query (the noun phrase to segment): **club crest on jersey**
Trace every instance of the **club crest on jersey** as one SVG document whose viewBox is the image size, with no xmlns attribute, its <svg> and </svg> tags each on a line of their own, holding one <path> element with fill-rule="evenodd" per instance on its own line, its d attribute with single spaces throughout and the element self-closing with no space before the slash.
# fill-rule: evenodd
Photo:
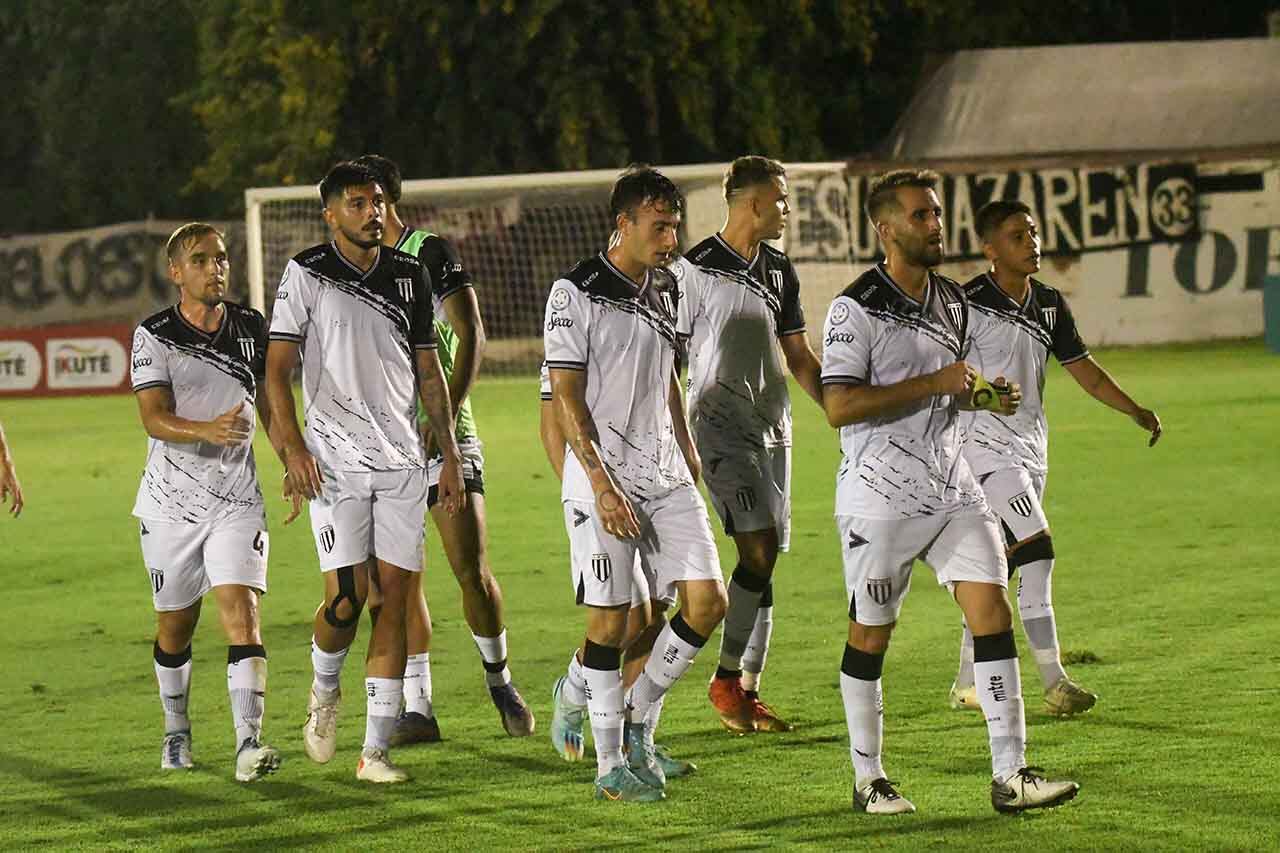
<svg viewBox="0 0 1280 853">
<path fill-rule="evenodd" d="M 569 305 L 570 299 L 570 295 L 566 289 L 562 288 L 558 288 L 551 296 L 551 307 L 555 310 L 559 311 L 564 309 Z"/>
<path fill-rule="evenodd" d="M 832 325 L 840 325 L 848 319 L 850 312 L 848 305 L 842 302 L 838 302 L 833 305 L 830 315 L 830 321 Z"/>
<path fill-rule="evenodd" d="M 602 584 L 609 579 L 611 575 L 611 559 L 609 555 L 605 553 L 592 554 L 591 565 L 592 571 L 597 580 Z"/>
<path fill-rule="evenodd" d="M 958 302 L 952 303 L 948 302 L 946 305 L 947 310 L 955 326 L 959 327 L 963 325 L 963 304 Z"/>
<path fill-rule="evenodd" d="M 336 535 L 332 525 L 327 524 L 320 530 L 319 537 L 319 541 L 321 545 L 326 553 L 331 553 L 336 541 Z"/>
<path fill-rule="evenodd" d="M 1029 518 L 1032 513 L 1033 506 L 1028 493 L 1024 491 L 1009 500 L 1009 504 L 1015 513 L 1024 518 Z"/>
<path fill-rule="evenodd" d="M 395 280 L 401 297 L 406 302 L 411 302 L 413 293 L 413 279 L 410 277 L 397 277 Z"/>
<path fill-rule="evenodd" d="M 869 597 L 877 604 L 881 606 L 886 605 L 892 594 L 892 580 L 887 578 L 869 578 L 866 584 L 866 590 Z"/>
<path fill-rule="evenodd" d="M 164 583 L 164 574 L 163 570 L 157 569 L 150 569 L 149 571 L 153 593 L 158 595 L 162 590 Z"/>
<path fill-rule="evenodd" d="M 255 343 L 253 337 L 239 337 L 237 338 L 243 357 L 248 361 L 252 361 L 255 353 Z"/>
<path fill-rule="evenodd" d="M 1056 324 L 1056 307 L 1042 307 L 1041 311 L 1044 322 L 1047 327 L 1051 329 L 1055 328 Z"/>
<path fill-rule="evenodd" d="M 756 496 L 753 488 L 744 486 L 738 489 L 736 493 L 736 500 L 741 510 L 748 513 L 756 507 Z"/>
<path fill-rule="evenodd" d="M 781 293 L 783 289 L 783 274 L 781 270 L 769 270 L 768 273 L 769 278 L 772 285 L 778 293 Z"/>
</svg>

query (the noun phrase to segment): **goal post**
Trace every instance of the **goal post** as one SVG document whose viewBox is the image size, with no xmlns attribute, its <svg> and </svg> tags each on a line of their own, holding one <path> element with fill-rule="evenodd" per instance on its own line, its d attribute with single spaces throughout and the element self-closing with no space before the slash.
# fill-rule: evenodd
<svg viewBox="0 0 1280 853">
<path fill-rule="evenodd" d="M 398 210 L 407 225 L 435 232 L 452 241 L 474 281 L 488 340 L 483 371 L 490 374 L 533 372 L 542 358 L 541 325 L 546 294 L 552 282 L 579 261 L 603 248 L 614 226 L 608 214 L 608 194 L 620 170 L 599 170 L 404 181 Z M 315 186 L 252 188 L 245 192 L 249 292 L 252 306 L 268 314 L 286 262 L 303 249 L 329 239 Z M 727 163 L 659 167 L 686 195 L 688 202 L 682 225 L 681 245 L 687 247 L 720 229 L 725 213 L 720 186 Z M 817 336 L 826 304 L 851 278 L 826 262 L 809 278 L 801 268 L 802 291 L 811 334 Z M 793 207 L 809 186 L 844 176 L 844 162 L 787 164 Z"/>
</svg>

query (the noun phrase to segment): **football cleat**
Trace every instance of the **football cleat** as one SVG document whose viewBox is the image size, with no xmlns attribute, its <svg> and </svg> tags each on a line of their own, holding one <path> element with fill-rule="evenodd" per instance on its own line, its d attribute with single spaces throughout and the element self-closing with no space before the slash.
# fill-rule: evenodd
<svg viewBox="0 0 1280 853">
<path fill-rule="evenodd" d="M 1043 772 L 1040 768 L 1029 767 L 1020 769 L 1003 781 L 993 780 L 991 784 L 991 799 L 993 807 L 1000 813 L 1013 813 L 1031 809 L 1053 807 L 1073 799 L 1079 791 L 1079 785 L 1071 781 L 1052 781 L 1039 774 Z"/>
<path fill-rule="evenodd" d="M 391 762 L 385 750 L 367 748 L 363 750 L 356 769 L 356 778 L 362 781 L 381 784 L 406 782 L 410 778 L 407 772 Z"/>
<path fill-rule="evenodd" d="M 417 712 L 404 712 L 397 719 L 395 728 L 389 740 L 389 745 L 393 747 L 404 746 L 422 743 L 434 743 L 442 741 L 437 719 L 433 716 L 429 717 Z"/>
<path fill-rule="evenodd" d="M 192 755 L 192 738 L 189 730 L 165 734 L 162 744 L 162 755 L 161 770 L 190 769 L 194 766 Z"/>
<path fill-rule="evenodd" d="M 644 723 L 626 723 L 624 733 L 624 745 L 627 758 L 627 765 L 634 775 L 647 785 L 660 790 L 665 788 L 666 780 L 664 772 L 656 761 L 651 733 Z"/>
<path fill-rule="evenodd" d="M 740 678 L 717 678 L 713 677 L 709 685 L 708 696 L 724 727 L 732 733 L 741 734 L 753 732 L 755 728 L 754 710 L 750 700 L 744 692 Z"/>
<path fill-rule="evenodd" d="M 262 778 L 276 771 L 281 763 L 281 757 L 278 751 L 272 747 L 260 744 L 256 739 L 249 738 L 244 741 L 237 752 L 235 777 L 238 782 L 251 782 Z"/>
<path fill-rule="evenodd" d="M 500 719 L 506 733 L 513 737 L 522 737 L 531 735 L 534 731 L 536 723 L 534 716 L 513 683 L 509 682 L 504 685 L 489 687 L 491 698 L 500 715 Z"/>
<path fill-rule="evenodd" d="M 566 701 L 563 695 L 563 686 L 567 676 L 561 676 L 553 687 L 553 715 L 551 723 L 550 736 L 554 748 L 567 762 L 576 762 L 582 760 L 584 753 L 584 734 L 586 719 L 586 706 L 577 706 Z"/>
<path fill-rule="evenodd" d="M 596 779 L 594 793 L 595 799 L 600 800 L 631 802 L 653 802 L 665 799 L 665 793 L 660 789 L 649 786 L 640 779 L 625 765 L 620 765 L 607 774 Z"/>
<path fill-rule="evenodd" d="M 855 807 L 869 814 L 903 814 L 915 812 L 915 806 L 897 791 L 893 783 L 882 777 L 854 790 L 853 803 Z"/>
<path fill-rule="evenodd" d="M 982 710 L 974 684 L 962 687 L 953 682 L 949 695 L 949 704 L 952 709 L 961 710 Z"/>
<path fill-rule="evenodd" d="M 336 748 L 336 724 L 341 695 L 340 691 L 335 691 L 331 696 L 323 697 L 317 693 L 313 684 L 310 696 L 308 710 L 308 716 L 303 728 L 305 752 L 316 763 L 326 763 L 333 758 Z"/>
<path fill-rule="evenodd" d="M 769 732 L 773 733 L 790 731 L 794 728 L 790 723 L 780 718 L 772 708 L 755 696 L 748 696 L 752 714 L 754 730 L 758 732 Z"/>
<path fill-rule="evenodd" d="M 1094 694 L 1081 688 L 1067 677 L 1063 677 L 1044 692 L 1045 707 L 1048 712 L 1056 716 L 1068 716 L 1088 711 L 1095 705 L 1098 697 Z"/>
<path fill-rule="evenodd" d="M 671 779 L 685 777 L 697 771 L 697 767 L 694 763 L 672 757 L 663 746 L 655 744 L 653 748 L 654 759 L 666 779 Z"/>
</svg>

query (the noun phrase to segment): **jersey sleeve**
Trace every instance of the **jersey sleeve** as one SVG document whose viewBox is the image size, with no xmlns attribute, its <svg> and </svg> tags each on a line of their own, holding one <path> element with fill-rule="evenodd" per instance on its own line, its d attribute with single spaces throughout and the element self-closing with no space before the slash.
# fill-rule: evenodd
<svg viewBox="0 0 1280 853">
<path fill-rule="evenodd" d="M 824 326 L 824 341 L 821 378 L 823 384 L 862 384 L 868 381 L 871 367 L 870 359 L 873 343 L 873 331 L 870 321 L 862 307 L 854 300 L 841 295 L 832 302 Z"/>
<path fill-rule="evenodd" d="M 805 331 L 806 325 L 800 297 L 800 282 L 794 267 L 788 260 L 782 264 L 783 282 L 781 297 L 781 308 L 776 321 L 776 335 L 780 337 Z"/>
<path fill-rule="evenodd" d="M 446 239 L 434 237 L 428 240 L 431 250 L 430 255 L 424 251 L 422 259 L 427 268 L 434 294 L 442 301 L 465 288 L 473 287 L 473 283 L 456 250 Z"/>
<path fill-rule="evenodd" d="M 409 341 L 415 350 L 435 349 L 439 346 L 434 320 L 434 311 L 430 277 L 424 265 L 418 264 L 411 269 L 414 280 L 414 298 L 411 308 Z"/>
<path fill-rule="evenodd" d="M 539 382 L 540 386 L 539 391 L 539 398 L 543 401 L 551 401 L 552 395 L 549 370 L 545 359 L 540 366 Z"/>
<path fill-rule="evenodd" d="M 142 325 L 135 329 L 133 340 L 131 364 L 131 385 L 134 392 L 156 387 L 171 387 L 171 383 L 166 348 L 147 330 Z"/>
<path fill-rule="evenodd" d="M 677 334 L 684 337 L 692 336 L 697 318 L 700 314 L 703 302 L 703 291 L 700 274 L 697 268 L 685 258 L 681 257 L 672 265 L 671 269 L 676 281 L 678 295 L 676 325 Z"/>
<path fill-rule="evenodd" d="M 1063 365 L 1088 357 L 1089 352 L 1079 333 L 1073 316 L 1065 298 L 1059 295 L 1059 303 L 1052 335 L 1052 350 L 1056 359 Z"/>
<path fill-rule="evenodd" d="M 590 313 L 589 299 L 578 287 L 568 280 L 559 280 L 553 286 L 546 306 L 544 330 L 544 346 L 546 362 L 549 368 L 585 370 L 589 356 L 589 335 Z"/>
<path fill-rule="evenodd" d="M 273 302 L 269 339 L 302 342 L 306 337 L 315 300 L 315 285 L 299 263 L 291 259 L 287 264 Z"/>
</svg>

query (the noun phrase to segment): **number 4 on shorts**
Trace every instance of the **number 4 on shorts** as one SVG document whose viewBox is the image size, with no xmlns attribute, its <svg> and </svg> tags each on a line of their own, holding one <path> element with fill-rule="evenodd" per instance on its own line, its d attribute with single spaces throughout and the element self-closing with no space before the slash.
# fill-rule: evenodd
<svg viewBox="0 0 1280 853">
<path fill-rule="evenodd" d="M 263 541 L 263 533 L 259 530 L 255 535 L 252 545 L 252 549 L 260 556 L 264 556 L 265 543 Z"/>
</svg>

